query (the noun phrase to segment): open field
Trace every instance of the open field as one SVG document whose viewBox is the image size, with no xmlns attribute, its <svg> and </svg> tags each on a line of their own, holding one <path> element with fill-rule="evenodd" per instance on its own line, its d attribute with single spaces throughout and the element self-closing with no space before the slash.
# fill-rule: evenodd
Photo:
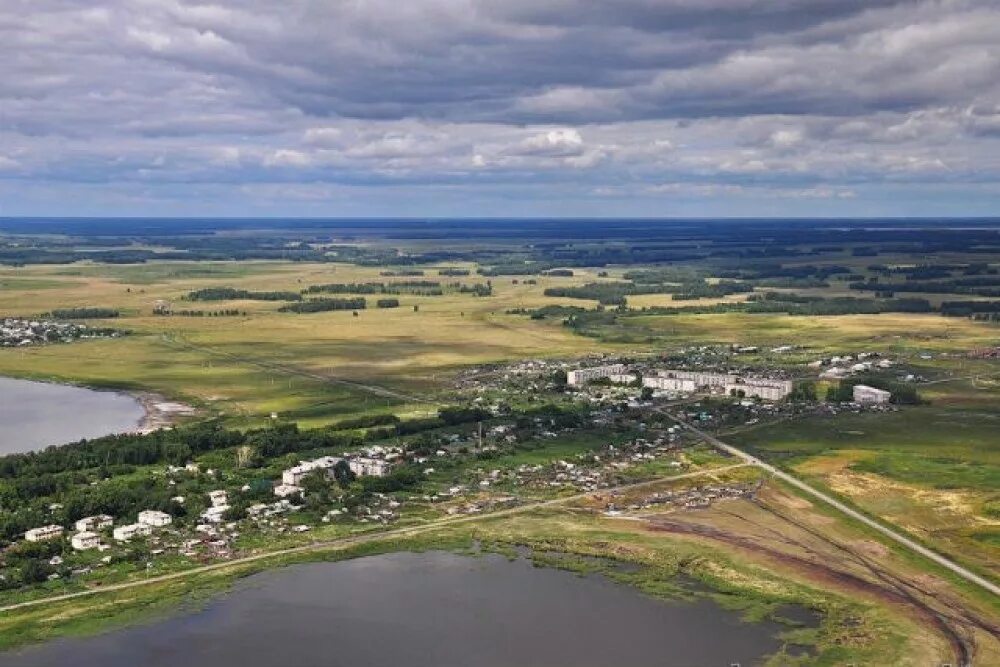
<svg viewBox="0 0 1000 667">
<path fill-rule="evenodd" d="M 438 387 L 456 370 L 476 364 L 530 357 L 566 356 L 610 348 L 557 327 L 503 314 L 509 308 L 532 307 L 550 300 L 540 294 L 548 283 L 565 279 L 540 277 L 538 285 L 512 284 L 509 279 L 494 279 L 494 296 L 481 298 L 449 292 L 442 296 L 400 296 L 401 308 L 363 310 L 356 318 L 348 311 L 296 315 L 277 312 L 278 303 L 258 301 L 180 302 L 192 290 L 220 284 L 250 290 L 298 290 L 315 283 L 387 281 L 376 268 L 267 262 L 118 266 L 32 267 L 24 269 L 0 269 L 0 276 L 17 274 L 18 280 L 62 281 L 62 288 L 0 290 L 0 315 L 33 315 L 58 308 L 99 306 L 120 309 L 122 317 L 104 323 L 134 332 L 126 339 L 0 351 L 0 374 L 45 378 L 93 385 L 152 390 L 250 425 L 274 411 L 309 426 L 337 416 L 389 407 L 398 408 L 400 401 L 307 377 L 255 367 L 256 360 L 331 377 L 362 381 L 414 394 Z M 156 300 L 168 300 L 178 308 L 237 309 L 243 314 L 232 317 L 164 317 L 151 314 Z M 483 277 L 464 277 L 465 282 L 484 282 Z M 435 276 L 429 269 L 428 279 L 459 280 Z M 419 412 L 419 404 L 403 407 Z"/>
<path fill-rule="evenodd" d="M 980 395 L 969 400 L 969 389 L 960 383 L 936 384 L 935 403 L 887 414 L 843 414 L 824 418 L 793 421 L 753 429 L 731 436 L 732 442 L 824 486 L 846 498 L 874 516 L 882 517 L 939 549 L 996 576 L 1000 550 L 996 537 L 1000 529 L 1000 439 L 1000 416 L 995 399 Z M 947 391 L 957 384 L 954 395 Z"/>
</svg>

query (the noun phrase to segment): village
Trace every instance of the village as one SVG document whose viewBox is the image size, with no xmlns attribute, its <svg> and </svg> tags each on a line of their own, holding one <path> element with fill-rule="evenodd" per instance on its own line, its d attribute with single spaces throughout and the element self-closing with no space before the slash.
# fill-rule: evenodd
<svg viewBox="0 0 1000 667">
<path fill-rule="evenodd" d="M 0 347 L 21 347 L 57 343 L 67 343 L 79 340 L 98 338 L 113 338 L 122 335 L 118 331 L 107 328 L 95 328 L 80 323 L 59 321 L 47 319 L 32 320 L 16 318 L 5 318 L 0 321 Z"/>
<path fill-rule="evenodd" d="M 473 515 L 516 506 L 527 501 L 584 493 L 611 494 L 603 510 L 610 514 L 658 505 L 695 509 L 725 498 L 752 495 L 753 488 L 739 485 L 698 487 L 681 492 L 663 492 L 623 505 L 613 498 L 615 487 L 660 475 L 680 474 L 718 455 L 658 411 L 658 405 L 671 405 L 685 419 L 712 430 L 736 429 L 808 414 L 849 410 L 890 409 L 891 392 L 856 383 L 846 404 L 794 399 L 801 379 L 782 367 L 748 372 L 733 369 L 727 361 L 747 350 L 686 349 L 687 369 L 658 362 L 594 358 L 592 364 L 536 360 L 470 372 L 456 379 L 456 386 L 486 417 L 468 426 L 379 442 L 350 452 L 331 452 L 299 459 L 270 479 L 232 485 L 233 473 L 192 461 L 160 471 L 169 487 L 195 489 L 172 497 L 168 507 L 146 508 L 129 518 L 98 514 L 67 523 L 56 521 L 26 530 L 24 543 L 47 546 L 48 580 L 84 575 L 141 558 L 147 567 L 182 567 L 184 562 L 208 563 L 244 556 L 265 538 L 305 539 L 324 525 L 341 532 L 372 530 L 415 517 Z M 891 368 L 891 362 L 858 354 L 809 363 L 805 372 L 847 366 L 849 372 Z M 391 479 L 398 471 L 410 475 L 408 485 L 364 483 L 368 491 L 360 492 L 355 481 Z M 62 516 L 62 507 L 53 507 L 52 517 Z M 581 442 L 567 451 L 563 443 Z"/>
</svg>

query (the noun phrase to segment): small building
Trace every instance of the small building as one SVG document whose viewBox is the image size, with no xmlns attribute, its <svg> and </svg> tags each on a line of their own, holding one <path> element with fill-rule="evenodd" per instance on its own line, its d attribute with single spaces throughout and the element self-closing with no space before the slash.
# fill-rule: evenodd
<svg viewBox="0 0 1000 667">
<path fill-rule="evenodd" d="M 31 529 L 25 532 L 25 539 L 30 542 L 37 542 L 57 538 L 62 536 L 64 529 L 58 525 L 53 524 Z"/>
<path fill-rule="evenodd" d="M 85 517 L 80 519 L 75 522 L 75 528 L 78 533 L 87 532 L 91 532 L 105 529 L 113 525 L 113 517 L 104 514 Z"/>
<path fill-rule="evenodd" d="M 302 488 L 296 485 L 285 484 L 281 484 L 274 487 L 273 491 L 274 495 L 280 498 L 284 498 L 302 493 Z"/>
<path fill-rule="evenodd" d="M 212 507 L 224 506 L 228 504 L 228 496 L 226 490 L 216 490 L 208 492 L 208 494 Z"/>
<path fill-rule="evenodd" d="M 167 513 L 155 510 L 144 510 L 138 514 L 138 523 L 153 527 L 163 527 L 172 523 L 172 517 Z"/>
<path fill-rule="evenodd" d="M 859 385 L 853 386 L 853 402 L 861 404 L 888 404 L 891 398 L 891 392 L 866 385 Z"/>
<path fill-rule="evenodd" d="M 222 522 L 224 514 L 229 509 L 228 505 L 222 504 L 224 505 L 215 505 L 205 510 L 201 515 L 202 519 L 209 523 L 218 523 Z"/>
<path fill-rule="evenodd" d="M 116 527 L 113 531 L 113 536 L 116 541 L 123 542 L 127 542 L 136 537 L 151 535 L 152 529 L 148 524 L 142 523 L 135 523 L 133 524 L 128 524 Z"/>
<path fill-rule="evenodd" d="M 73 548 L 77 550 L 85 550 L 97 548 L 100 544 L 100 537 L 97 533 L 89 531 L 82 531 L 75 534 L 71 537 L 71 543 Z"/>
</svg>

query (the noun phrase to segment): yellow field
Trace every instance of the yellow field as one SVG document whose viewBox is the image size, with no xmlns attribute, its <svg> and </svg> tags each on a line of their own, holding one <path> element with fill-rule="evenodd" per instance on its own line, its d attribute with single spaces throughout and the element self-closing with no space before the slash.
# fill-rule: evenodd
<svg viewBox="0 0 1000 667">
<path fill-rule="evenodd" d="M 34 315 L 57 308 L 93 306 L 120 308 L 123 317 L 107 323 L 134 332 L 129 338 L 0 351 L 0 374 L 49 378 L 89 384 L 151 389 L 232 416 L 261 416 L 277 410 L 306 423 L 347 412 L 384 406 L 387 399 L 309 378 L 259 368 L 258 361 L 335 377 L 350 379 L 417 393 L 469 365 L 530 357 L 565 356 L 612 348 L 554 325 L 504 313 L 508 310 L 558 302 L 541 294 L 546 286 L 594 279 L 585 275 L 569 279 L 538 277 L 538 285 L 513 284 L 510 278 L 493 279 L 495 296 L 479 298 L 465 293 L 434 297 L 400 296 L 401 308 L 363 310 L 355 317 L 348 311 L 305 314 L 277 313 L 280 303 L 259 301 L 182 302 L 180 298 L 192 290 L 210 286 L 228 286 L 257 290 L 299 290 L 311 284 L 394 280 L 379 276 L 380 269 L 346 265 L 247 262 L 119 266 L 32 267 L 0 270 L 0 315 Z M 177 309 L 218 310 L 231 307 L 247 312 L 245 317 L 164 317 L 151 314 L 155 300 L 170 300 Z M 429 268 L 426 280 L 484 282 L 484 277 L 439 277 Z"/>
</svg>

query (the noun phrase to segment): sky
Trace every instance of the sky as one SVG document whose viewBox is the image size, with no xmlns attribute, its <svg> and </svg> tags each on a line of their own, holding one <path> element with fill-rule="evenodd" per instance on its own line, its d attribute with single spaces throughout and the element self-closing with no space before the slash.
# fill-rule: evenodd
<svg viewBox="0 0 1000 667">
<path fill-rule="evenodd" d="M 0 216 L 654 216 L 1000 216 L 1000 3 L 995 0 L 332 0 L 0 0 Z"/>
</svg>

